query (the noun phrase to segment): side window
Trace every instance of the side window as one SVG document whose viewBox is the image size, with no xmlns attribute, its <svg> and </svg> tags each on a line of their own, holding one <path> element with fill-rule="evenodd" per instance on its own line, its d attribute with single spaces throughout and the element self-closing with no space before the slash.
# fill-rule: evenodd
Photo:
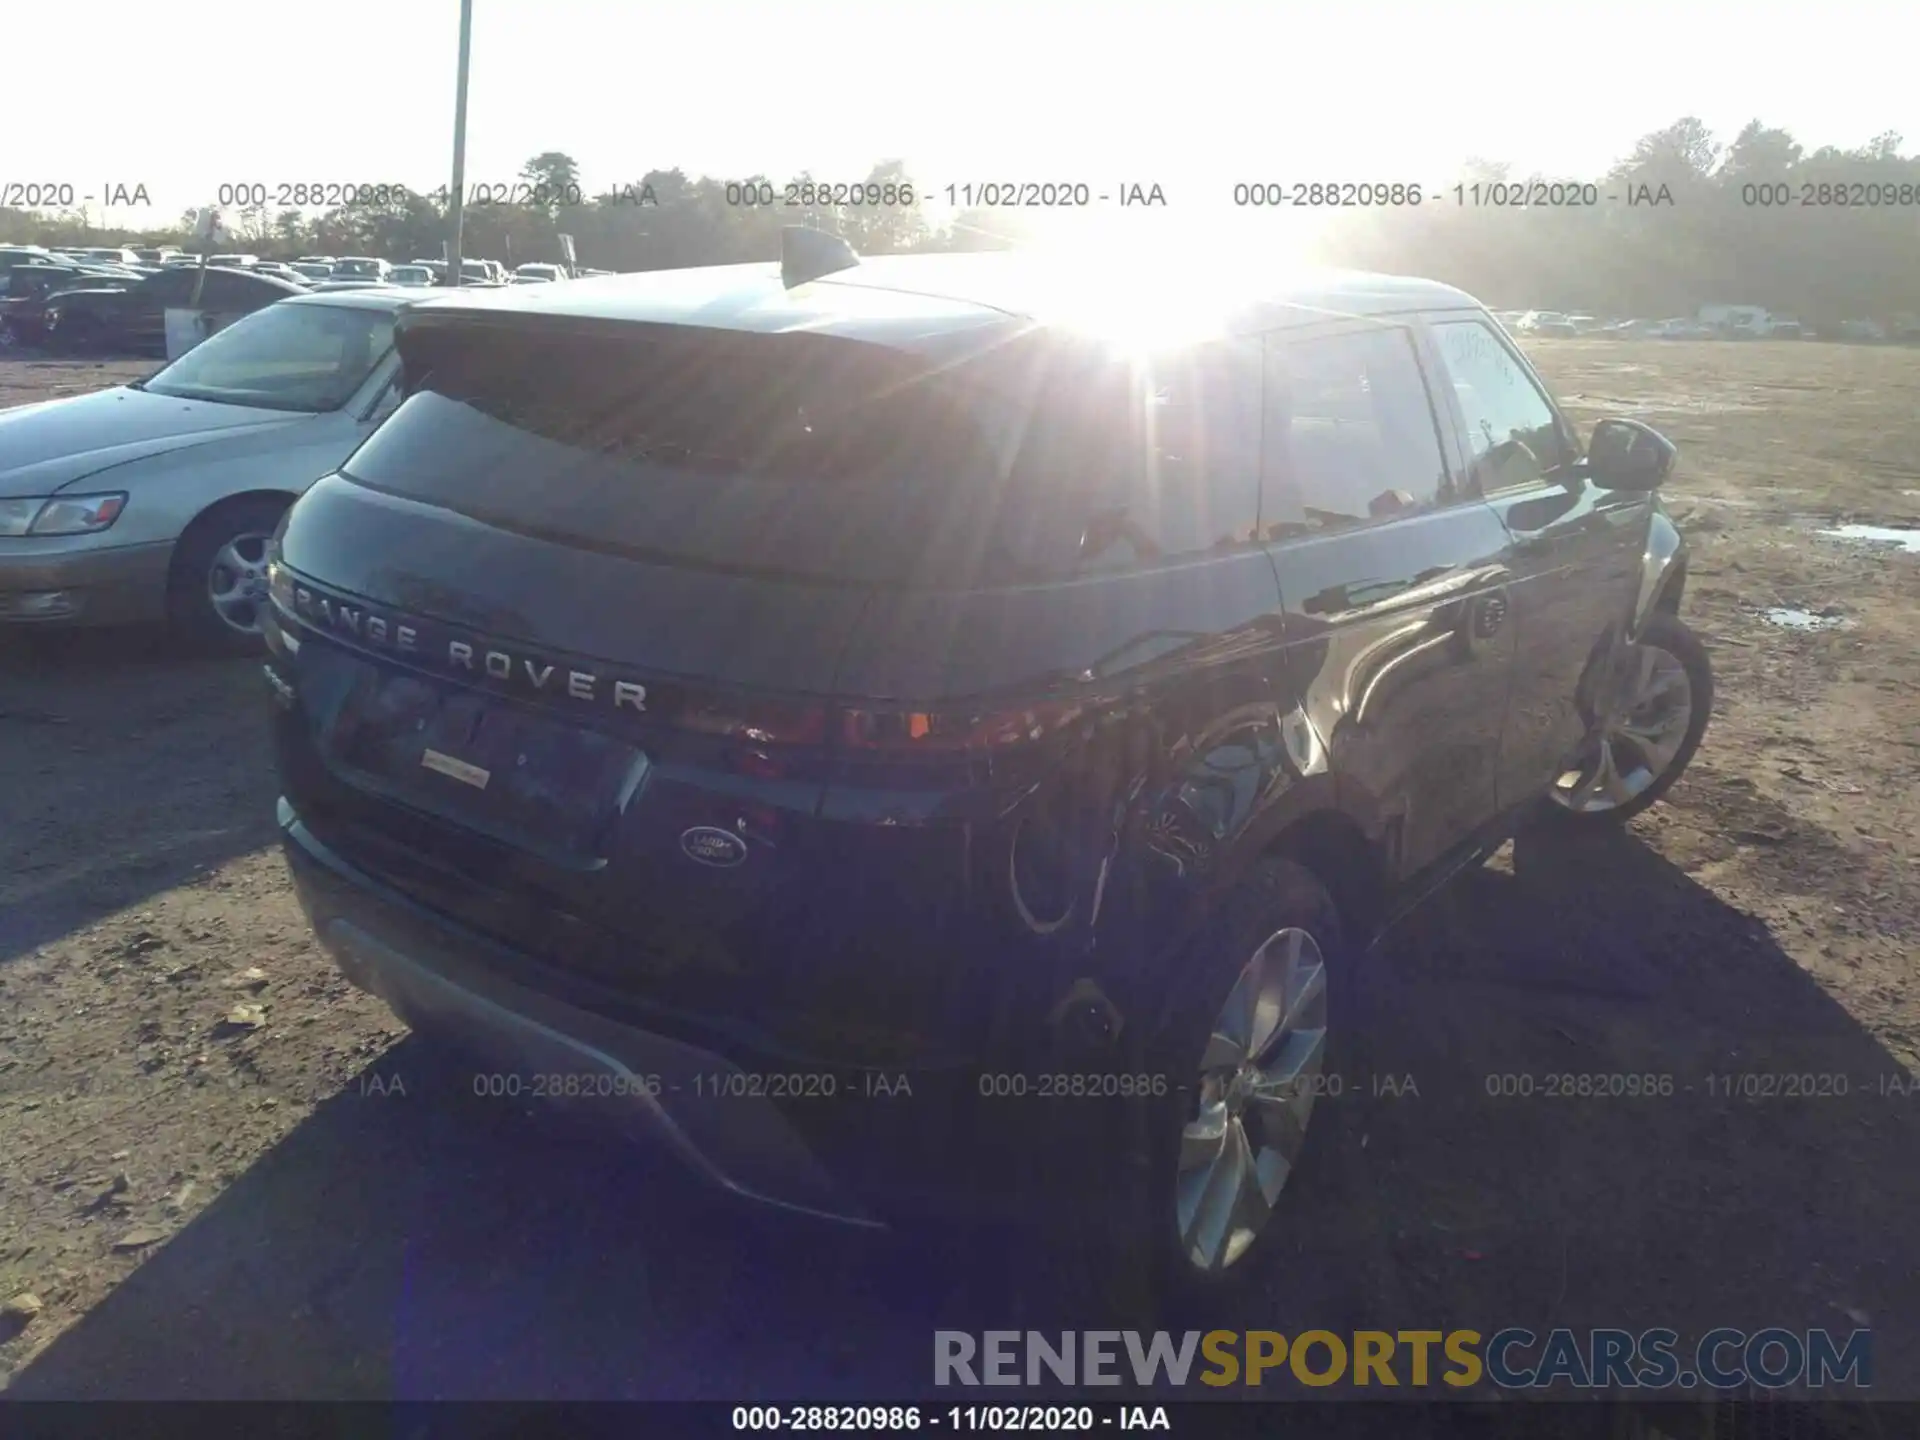
<svg viewBox="0 0 1920 1440">
<path fill-rule="evenodd" d="M 1373 327 L 1304 339 L 1273 335 L 1267 342 L 1265 457 L 1261 522 L 1266 539 L 1336 529 L 1412 514 L 1451 502 L 1455 494 L 1444 462 L 1435 410 L 1418 361 L 1412 333 L 1403 327 Z"/>
<path fill-rule="evenodd" d="M 233 273 L 209 270 L 202 295 L 203 305 L 215 308 L 234 306 L 255 308 L 274 297 L 268 287 L 247 276 Z"/>
<path fill-rule="evenodd" d="M 17 297 L 36 297 L 69 282 L 72 278 L 71 271 L 49 266 L 18 266 L 9 272 L 9 282 L 0 292 Z"/>
<path fill-rule="evenodd" d="M 1431 329 L 1463 416 L 1472 482 L 1481 495 L 1528 485 L 1552 478 L 1577 457 L 1550 403 L 1496 333 L 1478 319 L 1438 322 Z"/>
<path fill-rule="evenodd" d="M 163 271 L 142 282 L 140 287 L 164 305 L 183 305 L 192 294 L 195 271 L 187 266 L 171 271 Z"/>
<path fill-rule="evenodd" d="M 1259 501 L 1261 363 L 1259 346 L 1251 341 L 1227 341 L 1158 357 L 1150 363 L 1064 361 L 1051 369 L 1012 470 L 1002 526 L 1012 547 L 1036 573 L 1090 573 L 1152 565 L 1254 541 Z"/>
</svg>

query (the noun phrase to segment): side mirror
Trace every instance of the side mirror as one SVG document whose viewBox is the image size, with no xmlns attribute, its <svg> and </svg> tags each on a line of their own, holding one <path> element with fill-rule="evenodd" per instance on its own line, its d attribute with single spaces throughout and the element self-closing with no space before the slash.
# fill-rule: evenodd
<svg viewBox="0 0 1920 1440">
<path fill-rule="evenodd" d="M 1610 418 L 1597 422 L 1588 450 L 1586 468 L 1593 483 L 1603 489 L 1632 492 L 1650 492 L 1660 487 L 1669 478 L 1677 459 L 1677 448 L 1656 430 L 1638 421 Z"/>
</svg>

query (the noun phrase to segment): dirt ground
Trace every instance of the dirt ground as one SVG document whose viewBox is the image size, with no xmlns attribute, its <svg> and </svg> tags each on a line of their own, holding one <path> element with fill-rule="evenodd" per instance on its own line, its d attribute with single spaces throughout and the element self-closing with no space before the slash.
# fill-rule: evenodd
<svg viewBox="0 0 1920 1440">
<path fill-rule="evenodd" d="M 1695 549 L 1686 609 L 1717 663 L 1718 712 L 1690 776 L 1628 833 L 1580 841 L 1528 834 L 1408 925 L 1383 962 L 1371 1062 L 1406 1093 L 1361 1101 L 1290 1197 L 1285 1221 L 1297 1231 L 1261 1296 L 1208 1318 L 1222 1328 L 1674 1327 L 1874 1329 L 1874 1393 L 1920 1399 L 1920 1001 L 1912 980 L 1920 917 L 1920 554 L 1822 537 L 1836 523 L 1920 524 L 1920 350 L 1829 345 L 1543 342 L 1536 356 L 1580 421 L 1626 412 L 1660 426 L 1683 450 L 1670 501 Z M 183 660 L 144 635 L 46 640 L 0 647 L 0 1302 L 30 1292 L 42 1307 L 0 1346 L 0 1379 L 12 1396 L 898 1398 L 926 1389 L 931 1330 L 1013 1324 L 1045 1311 L 1053 1281 L 1044 1265 L 1011 1258 L 998 1271 L 739 1210 L 689 1186 L 674 1164 L 460 1092 L 377 1003 L 347 988 L 310 940 L 275 852 L 259 667 Z M 1672 1094 L 1643 1099 L 1493 1098 L 1502 1076 L 1620 1073 L 1674 1076 Z M 0 361 L 0 405 L 111 383 L 151 367 Z M 1770 624 L 1770 607 L 1806 611 L 1820 629 Z M 237 1004 L 263 1006 L 264 1024 L 225 1024 Z"/>
</svg>

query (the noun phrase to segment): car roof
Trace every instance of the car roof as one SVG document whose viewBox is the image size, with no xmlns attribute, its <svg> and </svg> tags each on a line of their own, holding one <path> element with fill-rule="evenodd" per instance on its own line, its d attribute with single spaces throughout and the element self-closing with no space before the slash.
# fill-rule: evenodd
<svg viewBox="0 0 1920 1440">
<path fill-rule="evenodd" d="M 283 288 L 282 293 L 290 295 L 307 293 L 281 277 L 251 269 L 209 265 L 207 269 L 208 273 L 244 277 L 264 288 Z M 116 279 L 131 278 L 137 280 L 147 279 L 156 274 L 166 273 L 164 269 L 146 272 L 120 271 L 105 268 L 98 262 L 75 262 L 81 266 L 91 265 L 95 267 L 84 274 L 85 279 Z"/>
<path fill-rule="evenodd" d="M 561 286 L 521 286 L 477 296 L 456 292 L 422 302 L 412 314 L 419 319 L 542 317 L 558 320 L 674 324 L 757 333 L 810 332 L 917 349 L 967 331 L 1071 323 L 1070 314 L 1085 307 L 1087 286 L 1069 258 L 1058 260 L 1002 251 L 868 257 L 851 268 L 787 289 L 778 263 L 756 263 L 590 277 Z M 1324 270 L 1278 276 L 1252 273 L 1218 323 L 1219 334 L 1249 333 L 1322 319 L 1434 309 L 1479 309 L 1478 301 L 1451 286 L 1425 280 L 1352 271 Z M 1164 290 L 1157 275 L 1136 275 L 1112 285 L 1113 308 L 1123 308 L 1152 284 L 1156 309 L 1190 277 L 1196 288 L 1218 284 L 1206 266 L 1170 276 Z M 1057 304 L 1063 292 L 1073 293 L 1073 306 Z"/>
<path fill-rule="evenodd" d="M 403 288 L 370 287 L 320 292 L 304 292 L 276 303 L 291 305 L 315 305 L 392 311 L 417 301 L 418 297 L 412 292 Z"/>
</svg>

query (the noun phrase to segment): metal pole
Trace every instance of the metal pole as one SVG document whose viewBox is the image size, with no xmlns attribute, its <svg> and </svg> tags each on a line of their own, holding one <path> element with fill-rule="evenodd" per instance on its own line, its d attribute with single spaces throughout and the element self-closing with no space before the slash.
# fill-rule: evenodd
<svg viewBox="0 0 1920 1440">
<path fill-rule="evenodd" d="M 472 5 L 472 0 L 461 0 L 460 36 L 458 58 L 456 110 L 453 147 L 452 183 L 450 192 L 448 262 L 450 284 L 457 286 L 463 284 L 462 243 L 465 139 Z"/>
</svg>

